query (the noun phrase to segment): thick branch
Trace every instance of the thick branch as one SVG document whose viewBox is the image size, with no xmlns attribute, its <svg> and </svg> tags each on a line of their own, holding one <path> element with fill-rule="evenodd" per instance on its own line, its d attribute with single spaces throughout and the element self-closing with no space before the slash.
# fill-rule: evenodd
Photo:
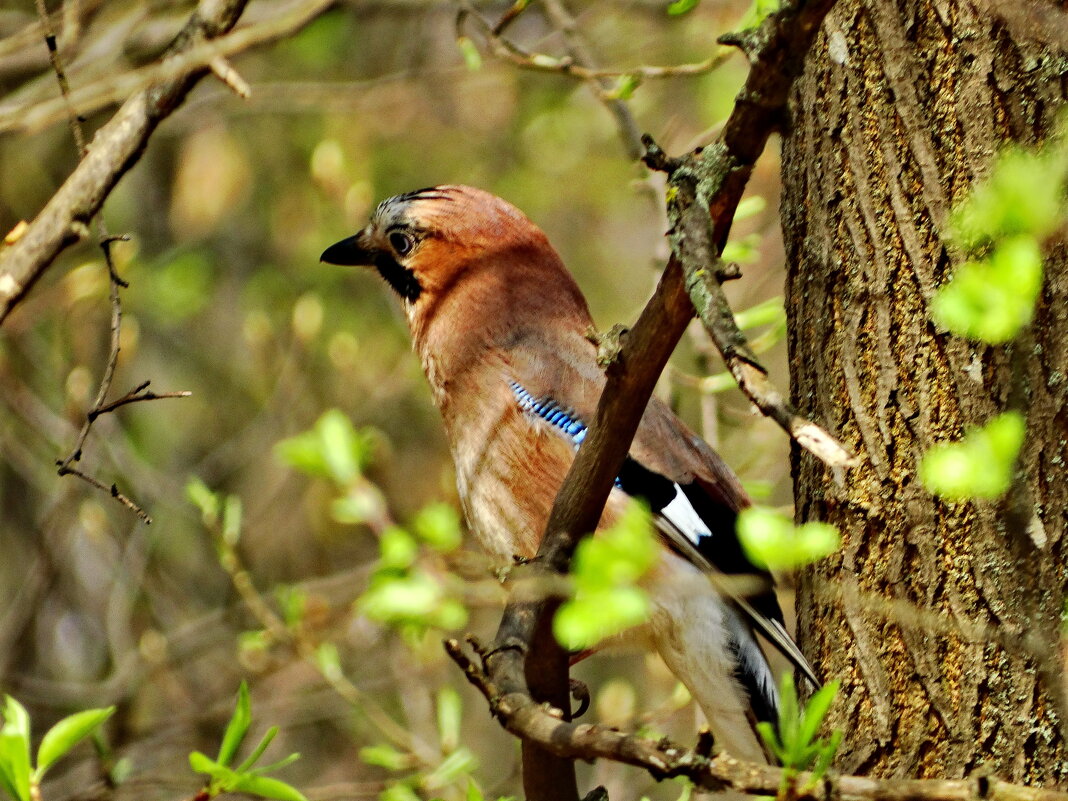
<svg viewBox="0 0 1068 801">
<path fill-rule="evenodd" d="M 0 324 L 62 250 L 82 237 L 88 224 L 123 174 L 137 162 L 150 136 L 160 122 L 177 108 L 191 89 L 210 69 L 202 67 L 166 81 L 160 82 L 132 96 L 96 135 L 78 166 L 20 238 L 0 252 Z M 168 49 L 168 57 L 178 54 L 232 29 L 248 0 L 201 0 L 196 11 Z"/>
<path fill-rule="evenodd" d="M 445 643 L 450 656 L 460 665 L 469 681 L 487 698 L 491 711 L 506 729 L 522 739 L 536 741 L 560 756 L 586 760 L 605 759 L 641 767 L 658 779 L 685 776 L 697 786 L 713 791 L 730 790 L 751 795 L 780 796 L 783 787 L 789 787 L 788 798 L 802 801 L 1068 801 L 1068 792 L 1015 785 L 984 774 L 958 780 L 920 779 L 871 779 L 867 777 L 827 775 L 816 779 L 809 773 L 789 774 L 782 768 L 743 762 L 722 753 L 711 759 L 664 738 L 656 741 L 596 725 L 570 723 L 561 719 L 554 711 L 535 703 L 528 695 L 497 684 L 486 657 L 482 663 L 470 657 L 455 639 Z"/>
</svg>

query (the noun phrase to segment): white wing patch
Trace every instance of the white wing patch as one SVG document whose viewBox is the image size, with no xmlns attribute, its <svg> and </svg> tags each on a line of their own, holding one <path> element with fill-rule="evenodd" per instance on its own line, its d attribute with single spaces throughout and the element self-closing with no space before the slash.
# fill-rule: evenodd
<svg viewBox="0 0 1068 801">
<path fill-rule="evenodd" d="M 712 537 L 711 532 L 698 514 L 681 488 L 677 483 L 672 483 L 675 490 L 675 497 L 659 511 L 659 515 L 669 522 L 678 532 L 684 536 L 696 547 L 701 547 L 702 539 Z"/>
</svg>

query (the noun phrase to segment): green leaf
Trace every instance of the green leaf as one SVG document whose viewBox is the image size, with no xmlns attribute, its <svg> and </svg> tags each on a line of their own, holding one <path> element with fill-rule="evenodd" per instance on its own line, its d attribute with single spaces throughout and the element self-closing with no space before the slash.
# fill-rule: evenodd
<svg viewBox="0 0 1068 801">
<path fill-rule="evenodd" d="M 190 766 L 194 772 L 206 774 L 214 778 L 218 778 L 232 773 L 233 772 L 219 764 L 214 760 L 199 751 L 192 751 L 189 755 L 189 760 Z"/>
<path fill-rule="evenodd" d="M 276 736 L 279 730 L 277 726 L 270 727 L 250 754 L 235 770 L 239 773 L 243 773 L 250 770 L 261 757 L 266 749 Z"/>
<path fill-rule="evenodd" d="M 370 618 L 384 622 L 403 620 L 421 620 L 434 611 L 442 596 L 441 587 L 430 577 L 422 572 L 414 575 L 394 578 L 384 577 L 361 596 L 358 602 L 358 608 Z"/>
<path fill-rule="evenodd" d="M 467 36 L 461 36 L 456 40 L 466 67 L 470 71 L 478 71 L 482 66 L 482 58 L 476 44 Z"/>
<path fill-rule="evenodd" d="M 414 758 L 410 754 L 402 752 L 387 744 L 380 744 L 364 747 L 359 750 L 359 757 L 364 763 L 394 771 L 406 770 L 412 768 L 415 763 Z"/>
<path fill-rule="evenodd" d="M 4 723 L 0 731 L 0 770 L 5 788 L 17 801 L 30 801 L 31 780 L 30 753 L 30 719 L 24 707 L 15 699 L 8 695 L 5 699 L 3 710 Z"/>
<path fill-rule="evenodd" d="M 255 774 L 262 775 L 276 771 L 297 761 L 301 758 L 299 753 L 292 753 L 281 759 L 263 766 L 256 767 L 255 769 L 250 771 Z"/>
<path fill-rule="evenodd" d="M 595 646 L 606 638 L 645 622 L 650 612 L 650 605 L 646 594 L 636 587 L 620 587 L 592 592 L 566 602 L 557 610 L 553 622 L 553 631 L 557 641 L 570 650 L 581 650 Z"/>
<path fill-rule="evenodd" d="M 57 722 L 44 736 L 38 750 L 35 778 L 38 782 L 53 764 L 72 749 L 76 744 L 89 735 L 114 713 L 115 707 L 111 707 L 87 710 L 70 715 Z"/>
<path fill-rule="evenodd" d="M 1036 151 L 1020 147 L 1010 147 L 999 155 L 988 178 L 974 187 L 968 197 L 954 208 L 950 222 L 950 234 L 965 250 L 974 250 L 999 239 L 1023 234 L 1035 238 L 1043 238 L 1057 228 L 1065 216 L 1064 189 L 1066 162 L 1063 136 Z"/>
<path fill-rule="evenodd" d="M 462 701 L 458 692 L 450 687 L 444 687 L 437 693 L 436 706 L 437 727 L 442 750 L 446 753 L 455 749 L 460 741 L 460 731 L 462 719 Z"/>
<path fill-rule="evenodd" d="M 1026 421 L 1020 413 L 1010 410 L 995 417 L 982 427 L 969 430 L 961 441 L 937 445 L 923 456 L 919 468 L 921 480 L 928 490 L 944 498 L 957 501 L 978 498 L 995 499 L 1004 494 L 1011 484 L 1017 457 L 1026 432 Z"/>
<path fill-rule="evenodd" d="M 765 721 L 761 721 L 756 723 L 757 730 L 765 744 L 772 753 L 780 762 L 784 762 L 784 749 L 779 741 L 775 727 L 769 722 Z"/>
<path fill-rule="evenodd" d="M 584 539 L 577 548 L 572 566 L 573 597 L 558 608 L 553 623 L 554 634 L 563 646 L 574 649 L 589 648 L 607 637 L 644 622 L 648 617 L 650 607 L 647 595 L 634 584 L 653 566 L 657 558 L 657 547 L 648 510 L 641 503 L 630 504 L 618 521 L 595 536 Z"/>
<path fill-rule="evenodd" d="M 278 801 L 307 801 L 306 797 L 299 791 L 291 785 L 280 780 L 268 777 L 250 774 L 242 774 L 237 776 L 230 790 L 238 792 L 242 792 L 270 799 L 278 799 Z"/>
<path fill-rule="evenodd" d="M 331 478 L 331 472 L 326 460 L 319 436 L 315 431 L 308 431 L 278 442 L 274 449 L 276 456 L 284 463 L 312 476 L 323 478 Z"/>
<path fill-rule="evenodd" d="M 225 543 L 232 547 L 236 546 L 240 538 L 242 518 L 242 504 L 240 498 L 235 495 L 228 495 L 224 503 L 223 514 L 222 536 Z"/>
<path fill-rule="evenodd" d="M 412 528 L 418 537 L 436 550 L 443 552 L 448 552 L 458 548 L 462 541 L 462 533 L 460 517 L 456 509 L 451 505 L 444 503 L 432 503 L 420 510 L 412 523 Z"/>
<path fill-rule="evenodd" d="M 840 683 L 836 680 L 826 684 L 814 693 L 809 699 L 806 704 L 799 731 L 799 737 L 802 742 L 807 743 L 814 742 L 821 726 L 838 692 Z"/>
<path fill-rule="evenodd" d="M 785 673 L 782 678 L 780 688 L 780 698 L 778 716 L 778 731 L 779 739 L 783 746 L 786 764 L 796 767 L 794 763 L 797 750 L 800 725 L 800 711 L 794 682 L 790 673 Z"/>
<path fill-rule="evenodd" d="M 957 270 L 951 281 L 937 292 L 931 303 L 931 316 L 939 325 L 960 336 L 993 344 L 1010 341 L 1031 321 L 1043 278 L 1043 260 L 1038 242 L 1030 236 L 1009 238 L 998 245 L 985 262 L 967 262 Z"/>
<path fill-rule="evenodd" d="M 840 546 L 840 535 L 835 527 L 825 523 L 809 522 L 796 526 L 787 518 L 766 507 L 753 506 L 744 510 L 738 515 L 737 528 L 739 539 L 747 555 L 754 564 L 776 570 L 791 570 L 814 562 L 836 551 Z"/>
<path fill-rule="evenodd" d="M 384 504 L 380 491 L 371 484 L 358 484 L 349 488 L 347 494 L 331 503 L 331 516 L 338 522 L 348 524 L 362 524 L 380 517 Z"/>
<path fill-rule="evenodd" d="M 229 766 L 232 762 L 237 751 L 244 739 L 251 724 L 251 715 L 249 691 L 246 682 L 242 681 L 239 687 L 235 708 L 224 734 L 217 759 L 218 763 L 224 766 Z"/>
<path fill-rule="evenodd" d="M 350 419 L 338 409 L 330 409 L 323 414 L 316 423 L 316 428 L 323 450 L 323 457 L 332 478 L 339 484 L 347 484 L 359 475 L 360 469 L 357 453 L 358 448 L 356 434 Z"/>
<path fill-rule="evenodd" d="M 478 766 L 478 760 L 470 749 L 464 747 L 460 747 L 447 756 L 436 768 L 425 776 L 422 782 L 423 786 L 430 790 L 440 789 L 450 785 L 462 777 L 476 770 Z"/>
<path fill-rule="evenodd" d="M 604 99 L 611 100 L 617 99 L 625 101 L 632 98 L 637 88 L 641 85 L 642 81 L 640 75 L 630 74 L 625 74 L 619 76 L 616 80 L 615 85 L 603 95 Z"/>
<path fill-rule="evenodd" d="M 187 497 L 200 511 L 205 525 L 214 526 L 219 514 L 219 497 L 207 487 L 202 480 L 194 476 L 188 480 L 185 490 Z"/>
<path fill-rule="evenodd" d="M 776 296 L 735 314 L 736 321 L 740 329 L 749 329 L 780 322 L 785 319 L 785 312 L 782 296 Z"/>
<path fill-rule="evenodd" d="M 316 650 L 315 655 L 316 664 L 323 675 L 329 679 L 337 679 L 343 677 L 343 673 L 340 660 L 340 655 L 336 644 L 328 641 L 323 641 Z"/>
<path fill-rule="evenodd" d="M 404 783 L 396 783 L 385 789 L 379 796 L 379 801 L 424 801 L 411 787 Z"/>
<path fill-rule="evenodd" d="M 668 7 L 667 11 L 669 15 L 676 16 L 685 14 L 693 10 L 698 4 L 700 0 L 674 0 Z"/>
</svg>

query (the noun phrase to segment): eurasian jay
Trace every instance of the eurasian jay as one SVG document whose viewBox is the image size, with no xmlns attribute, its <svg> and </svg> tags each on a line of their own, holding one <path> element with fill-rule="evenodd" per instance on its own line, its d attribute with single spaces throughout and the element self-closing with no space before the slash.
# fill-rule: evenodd
<svg viewBox="0 0 1068 801">
<path fill-rule="evenodd" d="M 413 340 L 446 428 L 466 520 L 485 550 L 504 561 L 534 555 L 559 488 L 595 410 L 605 379 L 588 333 L 593 323 L 583 294 L 542 231 L 512 205 L 484 191 L 464 186 L 437 186 L 395 196 L 379 204 L 366 228 L 328 248 L 320 257 L 324 263 L 373 266 L 401 298 Z M 655 398 L 647 407 L 601 520 L 604 526 L 637 496 L 648 502 L 664 544 L 658 564 L 643 582 L 654 607 L 645 629 L 661 656 L 702 707 L 716 743 L 738 758 L 765 761 L 765 753 L 753 729 L 754 720 L 772 720 L 777 708 L 776 684 L 753 630 L 758 631 L 816 683 L 811 668 L 787 632 L 768 574 L 748 561 L 735 535 L 736 514 L 750 503 L 736 477 L 716 453 Z M 707 576 L 709 571 L 760 577 L 759 591 L 744 598 L 721 596 Z"/>
</svg>

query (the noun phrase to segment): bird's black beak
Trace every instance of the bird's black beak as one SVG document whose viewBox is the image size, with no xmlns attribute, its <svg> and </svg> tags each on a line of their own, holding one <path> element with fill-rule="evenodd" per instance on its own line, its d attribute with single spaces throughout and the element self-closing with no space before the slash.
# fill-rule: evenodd
<svg viewBox="0 0 1068 801">
<path fill-rule="evenodd" d="M 331 264 L 349 266 L 372 266 L 375 262 L 373 251 L 365 246 L 364 231 L 338 242 L 327 248 L 320 256 L 320 261 Z"/>
</svg>

